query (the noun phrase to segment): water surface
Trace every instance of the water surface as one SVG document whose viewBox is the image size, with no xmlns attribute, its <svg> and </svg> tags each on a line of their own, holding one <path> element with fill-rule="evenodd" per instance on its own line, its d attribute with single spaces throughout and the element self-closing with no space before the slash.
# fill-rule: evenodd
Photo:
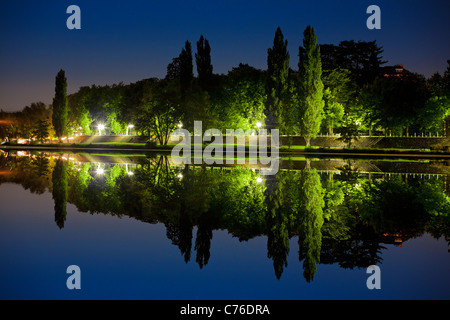
<svg viewBox="0 0 450 320">
<path fill-rule="evenodd" d="M 36 153 L 19 151 L 0 155 L 0 240 L 1 252 L 0 277 L 0 299 L 284 299 L 450 299 L 449 216 L 450 212 L 449 163 L 437 160 L 417 161 L 398 160 L 306 159 L 302 161 L 282 161 L 280 172 L 274 176 L 261 176 L 257 166 L 173 166 L 169 158 L 160 155 L 118 156 Z M 81 290 L 69 290 L 66 285 L 68 265 L 78 265 L 81 270 Z M 366 285 L 369 265 L 378 265 L 381 271 L 381 290 L 369 290 Z"/>
</svg>

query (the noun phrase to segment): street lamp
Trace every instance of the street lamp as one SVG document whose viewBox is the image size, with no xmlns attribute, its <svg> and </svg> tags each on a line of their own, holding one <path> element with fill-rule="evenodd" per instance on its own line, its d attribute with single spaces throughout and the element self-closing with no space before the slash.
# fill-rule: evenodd
<svg viewBox="0 0 450 320">
<path fill-rule="evenodd" d="M 257 134 L 259 135 L 260 134 L 260 130 L 262 126 L 262 124 L 259 120 L 256 124 L 256 125 L 258 129 L 257 130 Z M 252 134 L 253 136 L 253 133 Z"/>
<path fill-rule="evenodd" d="M 180 123 L 176 126 L 180 129 L 181 129 L 183 125 L 184 124 Z"/>
<path fill-rule="evenodd" d="M 127 126 L 126 136 L 127 134 L 128 136 L 128 129 L 130 129 L 134 127 L 135 126 L 131 124 Z M 131 133 L 131 130 L 130 131 Z"/>
<path fill-rule="evenodd" d="M 101 131 L 105 129 L 105 126 L 102 124 L 100 124 L 98 125 L 99 135 L 101 135 Z"/>
</svg>

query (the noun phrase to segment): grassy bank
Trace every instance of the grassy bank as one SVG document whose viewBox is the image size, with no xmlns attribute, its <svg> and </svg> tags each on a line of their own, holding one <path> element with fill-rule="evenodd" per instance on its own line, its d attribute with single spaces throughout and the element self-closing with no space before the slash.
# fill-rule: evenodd
<svg viewBox="0 0 450 320">
<path fill-rule="evenodd" d="M 62 143 L 22 144 L 8 143 L 0 146 L 2 149 L 25 150 L 45 150 L 82 151 L 90 152 L 107 151 L 117 151 L 149 152 L 158 151 L 167 152 L 171 151 L 176 144 L 172 144 L 164 146 L 158 145 L 151 145 L 144 143 L 114 142 L 99 142 L 97 143 Z M 298 156 L 311 154 L 324 155 L 352 155 L 371 156 L 375 155 L 394 156 L 404 156 L 408 155 L 415 156 L 426 156 L 431 155 L 435 156 L 450 157 L 449 152 L 426 149 L 396 148 L 337 148 L 309 147 L 294 145 L 292 146 L 280 146 L 279 150 L 280 156 Z M 246 153 L 251 152 L 255 146 L 241 145 L 237 144 L 229 145 L 224 144 L 223 147 L 224 156 L 227 147 L 233 146 L 235 153 L 243 146 Z M 191 152 L 194 152 L 194 148 L 199 145 L 191 144 Z M 206 147 L 211 144 L 202 144 L 202 150 Z"/>
</svg>

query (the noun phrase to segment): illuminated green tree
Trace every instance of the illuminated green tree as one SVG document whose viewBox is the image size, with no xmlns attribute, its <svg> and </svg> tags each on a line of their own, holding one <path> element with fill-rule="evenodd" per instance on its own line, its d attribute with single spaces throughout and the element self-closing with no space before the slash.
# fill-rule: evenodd
<svg viewBox="0 0 450 320">
<path fill-rule="evenodd" d="M 333 129 L 340 124 L 344 115 L 344 108 L 342 104 L 337 101 L 336 96 L 333 95 L 331 90 L 328 87 L 324 92 L 324 99 L 325 103 L 324 112 L 323 125 L 327 127 L 331 136 L 333 133 Z"/>
<path fill-rule="evenodd" d="M 49 137 L 49 124 L 44 120 L 38 120 L 36 124 L 35 128 L 32 133 L 32 134 L 34 137 L 42 142 Z"/>
<path fill-rule="evenodd" d="M 284 39 L 283 34 L 279 26 L 275 34 L 272 48 L 268 48 L 267 63 L 267 67 L 266 90 L 267 98 L 265 110 L 266 116 L 266 127 L 269 129 L 283 129 L 284 125 L 284 110 L 286 106 L 286 102 L 288 91 L 289 59 L 289 54 L 287 48 L 288 41 Z"/>
<path fill-rule="evenodd" d="M 143 94 L 139 108 L 139 116 L 137 120 L 137 125 L 140 131 L 145 131 L 150 135 L 154 135 L 159 143 L 162 145 L 167 145 L 171 134 L 176 128 L 182 117 L 182 111 L 180 105 L 180 97 L 179 84 L 177 81 L 169 80 L 158 80 L 156 79 L 151 83 L 146 84 L 143 89 Z"/>
<path fill-rule="evenodd" d="M 265 87 L 265 76 L 264 72 L 245 64 L 239 64 L 239 66 L 231 70 L 228 74 L 222 88 L 223 95 L 221 100 L 217 103 L 214 110 L 220 120 L 222 129 L 235 128 L 240 128 L 244 130 L 253 129 L 257 129 L 256 122 L 264 123 L 265 117 L 265 102 L 266 98 Z"/>
<path fill-rule="evenodd" d="M 56 136 L 60 138 L 67 134 L 68 112 L 67 86 L 67 80 L 65 76 L 65 72 L 61 69 L 58 73 L 55 80 L 55 94 L 52 105 L 53 109 L 52 118 L 52 123 L 54 127 Z"/>
<path fill-rule="evenodd" d="M 107 114 L 106 121 L 106 125 L 108 129 L 109 127 L 109 131 L 115 134 L 118 134 L 125 131 L 126 129 L 126 125 L 118 121 L 116 112 L 115 111 L 111 111 Z"/>
<path fill-rule="evenodd" d="M 303 47 L 299 46 L 299 90 L 298 115 L 301 133 L 306 142 L 306 146 L 309 147 L 311 138 L 315 138 L 319 132 L 323 116 L 324 101 L 323 100 L 323 92 L 324 86 L 322 82 L 322 68 L 320 50 L 314 30 L 315 29 L 309 26 L 304 30 Z"/>
</svg>

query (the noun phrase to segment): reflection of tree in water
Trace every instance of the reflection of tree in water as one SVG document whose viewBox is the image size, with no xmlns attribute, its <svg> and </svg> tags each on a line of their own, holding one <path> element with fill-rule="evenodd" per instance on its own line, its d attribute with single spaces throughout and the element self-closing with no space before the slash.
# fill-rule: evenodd
<svg viewBox="0 0 450 320">
<path fill-rule="evenodd" d="M 39 154 L 32 158 L 32 166 L 39 177 L 47 175 L 49 172 L 49 163 L 50 163 L 49 159 L 41 154 Z"/>
<path fill-rule="evenodd" d="M 53 170 L 52 179 L 53 187 L 52 191 L 52 195 L 54 200 L 55 220 L 57 225 L 61 230 L 64 226 L 64 223 L 66 219 L 67 212 L 68 188 L 67 162 L 61 159 L 57 160 Z"/>
<path fill-rule="evenodd" d="M 288 190 L 289 185 L 284 172 L 280 172 L 275 176 L 266 178 L 266 198 L 267 208 L 266 217 L 267 239 L 267 257 L 273 260 L 273 265 L 276 277 L 280 279 L 284 269 L 287 265 L 287 257 L 289 253 L 289 219 L 291 215 L 289 211 L 295 207 L 290 205 L 288 197 L 292 193 L 292 189 Z"/>
<path fill-rule="evenodd" d="M 193 225 L 189 211 L 189 209 L 186 205 L 186 197 L 181 196 L 179 200 L 179 218 L 176 224 L 171 222 L 166 223 L 167 234 L 168 238 L 172 241 L 172 244 L 176 245 L 180 250 L 182 256 L 183 256 L 186 263 L 190 262 L 192 244 L 193 232 Z M 187 164 L 182 172 L 177 173 L 177 178 L 181 180 L 183 186 L 183 190 L 186 190 L 186 188 L 190 183 L 189 168 Z"/>
<path fill-rule="evenodd" d="M 323 208 L 325 204 L 324 199 L 324 192 L 321 184 L 320 177 L 316 170 L 307 168 L 303 170 L 299 183 L 300 185 L 299 192 L 299 237 L 298 241 L 299 247 L 299 260 L 303 262 L 303 274 L 308 283 L 313 280 L 317 269 L 317 265 L 320 261 L 320 256 L 322 241 L 322 234 L 321 229 L 324 221 L 323 214 Z"/>
<path fill-rule="evenodd" d="M 339 168 L 340 172 L 341 179 L 346 181 L 346 182 L 350 184 L 354 184 L 358 182 L 359 178 L 359 175 L 358 170 L 355 166 L 355 162 L 356 161 L 348 159 L 346 164 Z"/>
<path fill-rule="evenodd" d="M 273 262 L 275 276 L 279 279 L 287 265 L 290 237 L 298 236 L 299 258 L 303 263 L 304 276 L 307 281 L 312 281 L 317 270 L 317 263 L 335 263 L 344 268 L 363 268 L 381 262 L 382 245 L 395 237 L 410 238 L 429 232 L 436 238 L 443 236 L 450 240 L 450 200 L 445 191 L 445 181 L 408 178 L 406 182 L 397 176 L 387 180 L 367 179 L 350 168 L 341 174 L 321 180 L 316 170 L 307 169 L 303 171 L 280 171 L 276 176 L 264 177 L 265 183 L 256 183 L 258 174 L 247 169 L 227 170 L 188 166 L 181 168 L 170 167 L 167 158 L 142 159 L 133 169 L 134 175 L 128 175 L 123 166 L 102 164 L 104 171 L 103 175 L 96 174 L 98 164 L 88 163 L 74 165 L 61 159 L 49 161 L 48 168 L 53 169 L 52 178 L 45 174 L 46 160 L 35 158 L 35 162 L 28 157 L 0 157 L 0 165 L 12 173 L 0 175 L 0 183 L 7 182 L 19 183 L 32 192 L 37 193 L 52 190 L 55 207 L 55 221 L 60 228 L 64 227 L 67 201 L 73 204 L 82 212 L 99 213 L 129 216 L 144 222 L 166 224 L 167 236 L 179 249 L 185 261 L 189 262 L 195 249 L 197 263 L 203 268 L 210 260 L 210 252 L 213 230 L 225 229 L 241 242 L 259 236 L 267 236 L 267 255 Z M 197 232 L 194 245 L 193 231 L 196 226 Z"/>
<path fill-rule="evenodd" d="M 209 262 L 210 254 L 211 241 L 213 236 L 212 229 L 211 220 L 208 213 L 204 213 L 200 218 L 197 230 L 196 238 L 195 243 L 196 257 L 196 261 L 201 269 L 205 265 Z"/>
<path fill-rule="evenodd" d="M 34 159 L 28 156 L 17 156 L 0 154 L 0 171 L 8 174 L 0 174 L 0 184 L 3 182 L 10 182 L 20 184 L 24 189 L 36 194 L 42 194 L 51 189 L 51 170 L 45 170 L 45 161 L 40 162 L 42 170 L 38 169 L 35 164 Z"/>
<path fill-rule="evenodd" d="M 194 220 L 197 226 L 197 231 L 194 249 L 196 252 L 196 261 L 202 269 L 208 263 L 210 255 L 210 249 L 214 226 L 217 224 L 215 217 L 215 213 L 211 209 L 211 193 L 215 191 L 216 180 L 213 174 L 205 173 L 208 169 L 204 167 L 192 170 L 186 165 L 183 170 L 176 170 L 170 168 L 166 157 L 162 157 L 155 161 L 155 165 L 152 169 L 153 173 L 153 195 L 159 197 L 153 203 L 169 217 L 172 217 L 169 221 L 165 222 L 168 238 L 172 240 L 172 244 L 177 245 L 186 263 L 190 261 L 193 235 Z M 165 216 L 160 218 L 164 220 Z"/>
<path fill-rule="evenodd" d="M 353 230 L 354 234 L 348 239 L 337 241 L 324 241 L 322 248 L 320 260 L 322 264 L 332 264 L 337 263 L 341 267 L 347 269 L 362 268 L 366 268 L 371 265 L 375 265 L 381 263 L 382 260 L 380 256 L 382 249 L 386 249 L 380 242 L 380 238 L 374 232 L 372 228 L 358 224 Z"/>
<path fill-rule="evenodd" d="M 295 172 L 280 172 L 273 177 L 267 179 L 266 186 L 267 186 L 266 195 L 267 209 L 266 218 L 268 239 L 267 243 L 268 257 L 272 259 L 276 278 L 280 279 L 284 269 L 287 265 L 287 257 L 289 253 L 289 239 L 293 234 L 298 234 L 299 254 L 299 260 L 303 261 L 304 277 L 308 282 L 313 280 L 320 258 L 322 234 L 321 229 L 323 222 L 324 192 L 321 183 L 319 174 L 314 169 L 306 168 L 301 173 Z"/>
</svg>

